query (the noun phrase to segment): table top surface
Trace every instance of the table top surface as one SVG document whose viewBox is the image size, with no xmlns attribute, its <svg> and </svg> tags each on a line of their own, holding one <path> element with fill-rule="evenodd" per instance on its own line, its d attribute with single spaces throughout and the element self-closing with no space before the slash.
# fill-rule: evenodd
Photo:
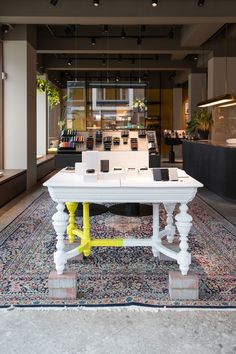
<svg viewBox="0 0 236 354">
<path fill-rule="evenodd" d="M 57 188 L 85 188 L 98 189 L 112 188 L 116 189 L 129 188 L 145 188 L 149 189 L 152 188 L 156 189 L 177 188 L 198 188 L 203 186 L 202 184 L 193 178 L 186 174 L 186 172 L 180 169 L 177 169 L 178 175 L 178 181 L 154 181 L 152 173 L 148 176 L 140 176 L 128 175 L 126 174 L 125 178 L 107 179 L 107 172 L 105 175 L 99 174 L 97 180 L 91 181 L 84 181 L 82 176 L 78 175 L 72 170 L 67 170 L 63 169 L 44 183 L 43 185 L 50 188 L 56 187 Z"/>
</svg>

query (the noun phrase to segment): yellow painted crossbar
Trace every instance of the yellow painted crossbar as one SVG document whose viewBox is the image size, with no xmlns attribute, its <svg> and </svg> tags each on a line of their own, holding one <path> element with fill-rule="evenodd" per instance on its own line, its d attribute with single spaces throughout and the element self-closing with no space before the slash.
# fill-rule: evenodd
<svg viewBox="0 0 236 354">
<path fill-rule="evenodd" d="M 94 247 L 122 247 L 124 243 L 124 240 L 122 239 L 94 239 L 96 240 L 91 240 L 91 246 Z"/>
<path fill-rule="evenodd" d="M 78 203 L 72 202 L 67 202 L 66 205 L 69 211 L 69 224 L 67 228 L 67 234 L 68 232 L 70 242 L 73 242 L 76 234 L 81 240 L 81 244 L 77 247 L 77 251 L 79 254 L 82 253 L 86 256 L 90 256 L 91 248 L 94 247 L 122 247 L 124 244 L 124 239 L 119 238 L 115 239 L 97 239 L 91 240 L 90 235 L 90 222 L 89 207 L 89 203 L 83 203 L 83 231 L 79 230 L 75 223 L 75 213 Z"/>
</svg>

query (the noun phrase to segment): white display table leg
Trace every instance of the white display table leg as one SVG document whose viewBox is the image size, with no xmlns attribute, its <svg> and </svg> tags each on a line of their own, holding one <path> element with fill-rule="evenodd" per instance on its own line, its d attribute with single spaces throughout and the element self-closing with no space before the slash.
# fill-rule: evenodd
<svg viewBox="0 0 236 354">
<path fill-rule="evenodd" d="M 176 225 L 178 229 L 180 236 L 180 241 L 179 248 L 180 246 L 180 251 L 177 256 L 177 261 L 179 265 L 182 275 L 187 275 L 188 269 L 189 271 L 189 266 L 191 263 L 191 254 L 187 251 L 188 249 L 188 235 L 192 225 L 192 217 L 187 212 L 189 207 L 185 204 L 181 204 L 180 207 L 180 213 L 176 215 L 175 219 L 177 220 Z"/>
<path fill-rule="evenodd" d="M 174 225 L 173 224 L 173 213 L 175 206 L 175 204 L 164 204 L 165 209 L 167 213 L 167 224 L 165 228 L 165 229 L 167 232 L 167 239 L 169 243 L 172 243 L 174 239 L 174 235 L 176 230 Z"/>
<path fill-rule="evenodd" d="M 159 204 L 153 204 L 153 234 L 152 238 L 153 242 L 152 250 L 154 258 L 155 257 L 159 257 L 160 259 L 160 253 L 158 249 L 158 246 L 161 245 L 161 240 L 159 232 Z"/>
<path fill-rule="evenodd" d="M 57 242 L 56 246 L 57 250 L 54 254 L 54 262 L 56 265 L 57 274 L 63 274 L 63 272 L 67 259 L 66 254 L 64 250 L 64 234 L 66 230 L 68 223 L 68 214 L 64 212 L 65 204 L 63 203 L 58 203 L 57 208 L 57 212 L 53 215 L 52 220 L 53 218 L 53 224 L 55 231 L 57 235 Z"/>
</svg>

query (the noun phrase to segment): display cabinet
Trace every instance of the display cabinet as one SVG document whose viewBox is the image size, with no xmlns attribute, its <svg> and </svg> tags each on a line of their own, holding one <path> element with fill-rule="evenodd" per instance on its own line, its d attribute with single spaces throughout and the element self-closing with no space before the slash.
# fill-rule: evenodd
<svg viewBox="0 0 236 354">
<path fill-rule="evenodd" d="M 148 131 L 144 129 L 136 130 L 89 130 L 85 132 L 67 129 L 61 132 L 58 147 L 58 153 L 55 158 L 55 163 L 57 168 L 68 166 L 68 160 L 71 166 L 72 161 L 79 162 L 81 153 L 88 150 L 101 151 L 148 151 L 150 156 L 151 166 L 148 167 L 158 167 L 160 164 L 160 159 L 157 140 L 155 131 Z M 64 155 L 77 155 L 73 158 L 69 159 Z"/>
</svg>

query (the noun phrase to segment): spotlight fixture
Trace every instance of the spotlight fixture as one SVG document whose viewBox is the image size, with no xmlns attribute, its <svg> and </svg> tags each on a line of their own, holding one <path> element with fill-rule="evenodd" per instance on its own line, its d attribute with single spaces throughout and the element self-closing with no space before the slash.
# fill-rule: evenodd
<svg viewBox="0 0 236 354">
<path fill-rule="evenodd" d="M 152 6 L 155 7 L 158 5 L 158 0 L 152 0 Z"/>
<path fill-rule="evenodd" d="M 2 29 L 2 33 L 7 34 L 9 31 L 10 30 L 9 25 L 5 24 L 1 26 L 3 27 L 0 29 Z"/>
<path fill-rule="evenodd" d="M 108 25 L 104 25 L 103 29 L 103 33 L 108 33 L 109 28 Z"/>
<path fill-rule="evenodd" d="M 95 46 L 96 44 L 96 39 L 95 38 L 91 38 L 91 45 Z"/>
<path fill-rule="evenodd" d="M 67 65 L 70 66 L 72 65 L 72 60 L 70 58 L 67 62 Z"/>
<path fill-rule="evenodd" d="M 202 7 L 204 6 L 205 0 L 198 0 L 197 5 L 197 6 Z"/>
<path fill-rule="evenodd" d="M 198 55 L 194 55 L 193 59 L 196 61 L 198 60 Z"/>
<path fill-rule="evenodd" d="M 58 0 L 50 0 L 50 4 L 54 6 L 56 6 L 58 2 Z"/>
<path fill-rule="evenodd" d="M 96 7 L 100 6 L 99 5 L 99 0 L 93 0 L 93 5 Z"/>
<path fill-rule="evenodd" d="M 126 35 L 126 31 L 125 33 L 124 27 L 122 27 L 121 35 L 121 39 L 125 39 Z"/>
<path fill-rule="evenodd" d="M 169 30 L 168 37 L 172 39 L 174 36 L 174 29 L 172 28 Z"/>
<path fill-rule="evenodd" d="M 137 45 L 141 45 L 142 43 L 142 39 L 143 38 L 139 37 L 137 39 Z"/>
<path fill-rule="evenodd" d="M 119 82 L 119 78 L 120 80 L 119 75 L 120 74 L 116 74 L 115 77 L 115 81 L 118 82 Z"/>
</svg>

